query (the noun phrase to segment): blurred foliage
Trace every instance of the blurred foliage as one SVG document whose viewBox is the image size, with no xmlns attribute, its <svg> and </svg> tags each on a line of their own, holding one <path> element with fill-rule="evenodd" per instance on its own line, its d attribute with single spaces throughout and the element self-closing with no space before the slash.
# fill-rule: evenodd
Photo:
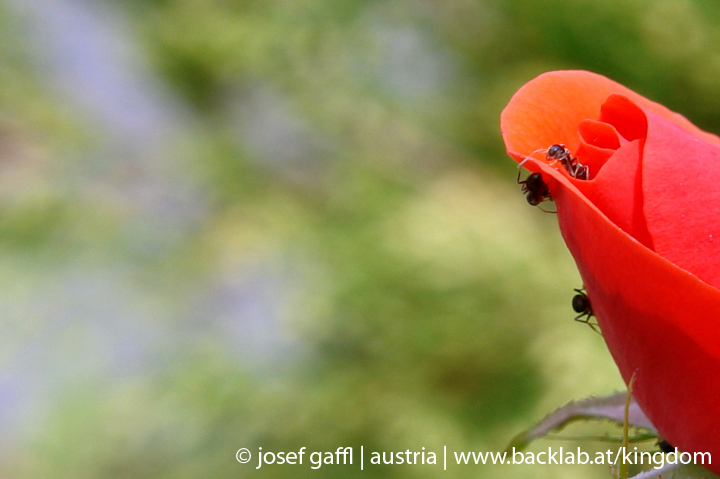
<svg viewBox="0 0 720 479">
<path fill-rule="evenodd" d="M 365 451 L 451 450 L 501 451 L 513 435 L 568 400 L 624 387 L 598 335 L 573 321 L 570 299 L 580 280 L 558 234 L 555 218 L 527 205 L 515 183 L 516 169 L 505 155 L 498 129 L 499 113 L 517 88 L 544 70 L 578 68 L 602 73 L 680 112 L 707 130 L 720 131 L 720 24 L 715 4 L 709 1 L 447 0 L 442 2 L 357 0 L 159 0 L 90 2 L 57 2 L 70 13 L 88 9 L 106 25 L 120 25 L 120 51 L 138 52 L 130 64 L 162 111 L 158 123 L 123 131 L 115 122 L 122 111 L 91 107 L 99 101 L 80 81 L 59 82 L 58 71 L 72 62 L 61 50 L 75 44 L 85 64 L 74 76 L 102 67 L 82 56 L 90 39 L 79 36 L 76 43 L 53 42 L 41 2 L 29 10 L 12 1 L 0 9 L 0 271 L 0 306 L 4 309 L 0 393 L 9 411 L 20 411 L 18 425 L 1 422 L 5 449 L 2 477 L 72 478 L 309 477 L 496 477 L 495 467 L 437 469 L 427 466 L 342 467 L 269 466 L 258 472 L 233 460 L 236 449 L 335 451 L 339 446 L 365 447 Z M 502 477 L 610 477 L 603 467 L 503 467 Z M 26 411 L 16 398 L 31 398 Z"/>
</svg>

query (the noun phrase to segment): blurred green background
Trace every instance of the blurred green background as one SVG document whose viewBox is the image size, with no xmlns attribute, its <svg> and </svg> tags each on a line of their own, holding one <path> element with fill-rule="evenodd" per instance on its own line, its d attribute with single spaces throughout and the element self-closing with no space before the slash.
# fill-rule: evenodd
<svg viewBox="0 0 720 479">
<path fill-rule="evenodd" d="M 574 321 L 570 301 L 581 281 L 557 231 L 556 217 L 529 206 L 519 191 L 515 164 L 504 154 L 498 115 L 513 93 L 534 76 L 552 69 L 585 69 L 604 74 L 685 115 L 704 129 L 720 132 L 720 15 L 715 1 L 426 0 L 11 0 L 0 3 L 0 476 L 18 478 L 375 477 L 379 478 L 464 477 L 611 477 L 603 466 L 465 466 L 442 470 L 432 466 L 348 467 L 269 466 L 259 471 L 235 461 L 236 449 L 333 451 L 343 445 L 370 451 L 502 450 L 512 436 L 566 401 L 625 388 L 599 336 Z M 534 450 L 579 444 L 539 441 Z"/>
</svg>

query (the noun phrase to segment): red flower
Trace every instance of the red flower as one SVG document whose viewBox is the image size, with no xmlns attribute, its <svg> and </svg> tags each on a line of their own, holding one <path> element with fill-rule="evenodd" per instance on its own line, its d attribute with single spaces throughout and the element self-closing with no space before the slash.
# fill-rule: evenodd
<svg viewBox="0 0 720 479">
<path fill-rule="evenodd" d="M 606 343 L 626 383 L 636 371 L 633 395 L 667 442 L 686 452 L 710 452 L 716 459 L 708 469 L 720 474 L 720 139 L 697 128 L 684 118 L 602 76 L 579 70 L 544 73 L 521 88 L 503 112 L 500 125 L 509 155 L 534 172 L 541 173 L 556 204 L 561 232 L 576 262 Z M 546 159 L 546 150 L 553 144 L 563 144 L 581 164 L 589 167 L 587 181 L 570 175 L 560 162 Z M 592 358 L 584 366 L 592 373 Z"/>
</svg>

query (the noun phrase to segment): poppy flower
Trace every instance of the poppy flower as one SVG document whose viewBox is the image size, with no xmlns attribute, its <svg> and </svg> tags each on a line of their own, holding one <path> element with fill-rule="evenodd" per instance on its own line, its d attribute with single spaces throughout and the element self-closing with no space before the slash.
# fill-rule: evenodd
<svg viewBox="0 0 720 479">
<path fill-rule="evenodd" d="M 509 155 L 531 171 L 540 173 L 556 206 L 560 230 L 576 262 L 604 338 L 626 384 L 635 373 L 633 396 L 666 441 L 686 452 L 708 452 L 720 459 L 720 182 L 720 139 L 695 127 L 687 119 L 602 76 L 584 71 L 547 72 L 523 86 L 513 97 L 501 116 L 501 128 Z M 548 157 L 547 150 L 555 144 L 567 149 L 569 156 L 565 163 Z M 578 175 L 571 165 L 587 167 L 586 175 Z M 706 467 L 720 474 L 720 460 Z M 585 366 L 592 375 L 592 361 L 589 357 Z"/>
</svg>

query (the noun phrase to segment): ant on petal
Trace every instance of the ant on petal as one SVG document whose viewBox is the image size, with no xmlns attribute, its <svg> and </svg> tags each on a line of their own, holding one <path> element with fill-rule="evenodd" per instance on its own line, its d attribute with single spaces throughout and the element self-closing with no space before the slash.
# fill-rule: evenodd
<svg viewBox="0 0 720 479">
<path fill-rule="evenodd" d="M 540 173 L 532 173 L 524 180 L 520 182 L 520 171 L 518 174 L 517 183 L 522 185 L 521 192 L 526 195 L 527 202 L 533 206 L 538 206 L 539 209 L 547 213 L 556 213 L 556 211 L 549 211 L 542 208 L 539 204 L 546 200 L 553 201 L 547 184 L 544 182 Z"/>
<path fill-rule="evenodd" d="M 675 448 L 669 443 L 665 440 L 660 438 L 656 444 L 663 453 L 670 453 L 675 451 Z"/>
<path fill-rule="evenodd" d="M 576 321 L 587 324 L 589 326 L 600 335 L 599 325 L 595 322 L 591 321 L 591 319 L 594 315 L 590 301 L 584 289 L 573 289 L 577 293 L 572 300 L 572 307 L 575 312 L 580 314 L 573 319 Z"/>
<path fill-rule="evenodd" d="M 532 206 L 536 206 L 546 200 L 552 200 L 547 184 L 544 182 L 540 173 L 532 173 L 524 180 L 520 182 L 520 171 L 518 174 L 517 183 L 522 185 L 521 192 L 526 195 L 527 202 Z"/>
<path fill-rule="evenodd" d="M 546 159 L 550 161 L 557 161 L 564 167 L 571 177 L 582 180 L 587 180 L 589 177 L 589 167 L 580 163 L 576 157 L 573 157 L 571 151 L 561 144 L 554 144 L 547 150 Z"/>
</svg>

